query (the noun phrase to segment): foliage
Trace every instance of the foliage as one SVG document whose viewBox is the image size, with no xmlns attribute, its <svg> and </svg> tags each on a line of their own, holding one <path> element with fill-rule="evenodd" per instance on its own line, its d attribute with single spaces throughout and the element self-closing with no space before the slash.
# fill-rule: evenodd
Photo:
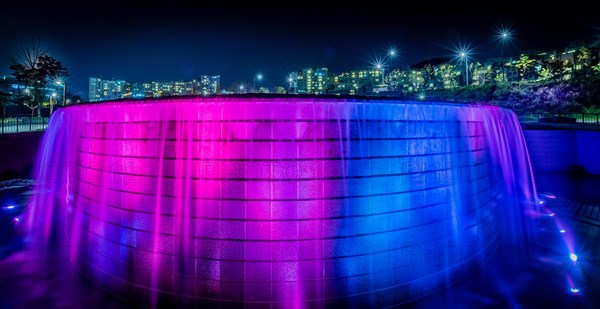
<svg viewBox="0 0 600 309">
<path fill-rule="evenodd" d="M 481 86 L 475 86 L 438 90 L 428 92 L 428 99 L 464 102 L 471 102 L 482 101 L 513 109 L 520 113 L 552 112 L 557 113 L 591 111 L 600 101 L 600 91 L 597 86 L 600 82 L 600 77 L 584 79 L 573 79 L 568 81 L 556 80 L 549 80 L 535 83 L 529 82 L 519 82 L 511 84 L 495 84 L 491 83 Z"/>
<path fill-rule="evenodd" d="M 579 49 L 579 50 L 576 57 L 577 58 L 577 62 L 581 64 L 582 66 L 583 72 L 585 76 L 589 76 L 591 63 L 592 58 L 590 50 L 585 47 L 583 47 Z"/>
<path fill-rule="evenodd" d="M 41 115 L 41 110 L 42 104 L 40 104 L 42 94 L 41 89 L 45 88 L 48 82 L 52 79 L 56 79 L 69 76 L 67 69 L 63 66 L 61 62 L 57 60 L 48 54 L 48 50 L 41 48 L 38 42 L 32 41 L 30 44 L 22 45 L 17 53 L 11 56 L 9 68 L 13 71 L 13 75 L 19 85 L 23 85 L 25 89 L 33 86 L 32 101 L 26 99 L 22 101 L 24 105 L 31 109 L 38 108 L 38 116 Z"/>
<path fill-rule="evenodd" d="M 516 65 L 520 72 L 520 76 L 525 79 L 530 79 L 532 75 L 532 71 L 535 63 L 536 63 L 536 60 L 529 58 L 530 57 L 524 54 L 521 54 L 520 58 L 517 60 Z"/>
<path fill-rule="evenodd" d="M 551 79 L 555 76 L 554 75 L 548 68 L 542 68 L 540 72 L 538 77 L 538 81 L 546 81 Z"/>
<path fill-rule="evenodd" d="M 596 75 L 600 75 L 600 62 L 598 63 L 591 68 L 595 71 Z"/>
</svg>

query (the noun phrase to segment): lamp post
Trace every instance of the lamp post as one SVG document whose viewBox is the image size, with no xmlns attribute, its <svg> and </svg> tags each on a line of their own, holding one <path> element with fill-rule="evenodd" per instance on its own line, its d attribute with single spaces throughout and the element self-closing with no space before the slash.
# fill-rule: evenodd
<svg viewBox="0 0 600 309">
<path fill-rule="evenodd" d="M 239 91 L 240 93 L 244 93 L 244 89 L 245 89 L 244 85 L 240 85 L 239 87 Z"/>
<path fill-rule="evenodd" d="M 253 79 L 253 89 L 255 93 L 257 92 L 256 87 L 256 82 L 257 80 L 260 81 L 264 78 L 263 77 L 262 73 L 259 73 L 255 75 Z"/>
<path fill-rule="evenodd" d="M 386 56 L 384 59 L 384 60 L 388 58 L 391 60 L 394 60 L 398 54 L 396 47 L 392 46 L 390 47 L 389 47 L 387 51 Z M 384 68 L 382 71 L 382 83 L 385 84 L 385 80 L 383 72 Z M 390 85 L 391 87 L 391 82 Z"/>
<path fill-rule="evenodd" d="M 54 99 L 57 95 L 56 93 L 52 93 L 50 97 L 50 113 L 48 114 L 52 115 L 53 111 L 53 97 Z"/>
<path fill-rule="evenodd" d="M 295 87 L 294 78 L 292 74 L 291 74 L 287 77 L 287 81 L 289 85 L 289 89 L 292 89 L 294 94 L 296 93 Z"/>
<path fill-rule="evenodd" d="M 460 59 L 462 59 L 465 63 L 465 81 L 467 87 L 469 85 L 468 76 L 468 55 L 465 51 L 461 51 L 459 55 Z"/>
<path fill-rule="evenodd" d="M 511 29 L 511 27 L 502 27 L 497 30 L 497 40 L 498 40 L 501 47 L 502 75 L 502 82 L 506 82 L 506 66 L 504 56 L 504 50 L 507 44 L 511 42 L 513 33 Z"/>
<path fill-rule="evenodd" d="M 63 87 L 63 98 L 62 102 L 63 106 L 67 105 L 66 96 L 66 81 L 57 81 L 56 84 Z"/>
<path fill-rule="evenodd" d="M 384 84 L 384 70 L 385 70 L 382 64 L 381 63 L 377 63 L 379 64 L 376 64 L 376 69 L 377 69 L 381 72 L 382 78 L 382 84 Z"/>
</svg>

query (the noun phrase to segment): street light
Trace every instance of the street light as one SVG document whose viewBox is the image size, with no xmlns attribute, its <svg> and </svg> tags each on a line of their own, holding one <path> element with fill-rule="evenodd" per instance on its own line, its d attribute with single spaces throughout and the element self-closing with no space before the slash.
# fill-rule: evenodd
<svg viewBox="0 0 600 309">
<path fill-rule="evenodd" d="M 290 74 L 287 78 L 287 82 L 289 83 L 289 87 L 290 89 L 294 89 L 294 90 L 293 94 L 294 93 L 296 92 L 294 85 L 294 78 L 292 74 Z"/>
<path fill-rule="evenodd" d="M 381 71 L 382 75 L 382 85 L 384 82 L 384 68 L 382 64 L 378 64 L 377 63 L 376 68 Z"/>
<path fill-rule="evenodd" d="M 394 59 L 398 54 L 398 52 L 396 48 L 397 47 L 391 46 L 393 47 L 388 48 L 387 53 L 387 57 Z"/>
<path fill-rule="evenodd" d="M 244 85 L 240 85 L 239 88 L 240 93 L 244 93 L 244 89 L 245 89 Z"/>
<path fill-rule="evenodd" d="M 498 28 L 496 32 L 496 39 L 501 46 L 501 50 L 502 72 L 502 80 L 504 83 L 506 78 L 505 67 L 504 50 L 507 44 L 511 43 L 511 42 L 513 38 L 513 32 L 511 28 L 512 27 L 501 26 L 503 27 Z"/>
<path fill-rule="evenodd" d="M 63 106 L 66 105 L 66 81 L 57 80 L 56 83 L 58 85 L 63 87 L 63 98 L 62 103 L 63 101 Z"/>
<path fill-rule="evenodd" d="M 257 73 L 254 78 L 253 80 L 253 84 L 254 92 L 258 92 L 256 90 L 256 82 L 257 80 L 260 81 L 263 79 L 263 74 L 261 73 Z"/>
<path fill-rule="evenodd" d="M 50 116 L 53 112 L 53 98 L 54 98 L 58 95 L 55 92 L 51 94 L 50 99 Z"/>
<path fill-rule="evenodd" d="M 371 63 L 374 69 L 380 71 L 381 73 L 381 83 L 384 84 L 384 76 L 385 64 L 384 59 L 386 58 L 381 59 L 379 58 L 375 58 Z"/>
<path fill-rule="evenodd" d="M 468 74 L 468 57 L 467 53 L 463 51 L 464 52 L 460 52 L 459 56 L 461 60 L 465 62 L 465 81 L 467 87 L 469 85 Z"/>
<path fill-rule="evenodd" d="M 384 65 L 385 65 L 384 61 L 388 60 L 386 59 L 394 60 L 398 55 L 398 51 L 396 47 L 394 46 L 390 46 L 387 50 L 386 54 L 381 63 L 379 66 L 381 67 L 382 73 L 382 84 L 385 84 L 385 80 L 384 71 L 385 70 Z"/>
<path fill-rule="evenodd" d="M 465 85 L 467 86 L 469 85 L 468 72 L 468 64 L 469 58 L 471 58 L 472 51 L 469 43 L 465 44 L 461 43 L 457 45 L 453 44 L 453 48 L 451 49 L 454 53 L 454 57 L 453 59 L 458 62 L 463 61 L 465 62 Z"/>
</svg>

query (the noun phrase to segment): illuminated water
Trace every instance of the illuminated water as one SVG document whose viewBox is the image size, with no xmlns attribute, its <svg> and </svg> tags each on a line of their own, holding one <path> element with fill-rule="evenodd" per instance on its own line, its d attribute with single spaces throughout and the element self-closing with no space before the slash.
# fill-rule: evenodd
<svg viewBox="0 0 600 309">
<path fill-rule="evenodd" d="M 208 97 L 76 105 L 58 110 L 52 117 L 38 158 L 37 193 L 28 216 L 30 241 L 34 247 L 63 252 L 83 275 L 107 290 L 133 302 L 153 306 L 169 303 L 211 305 L 271 305 L 286 307 L 325 307 L 341 305 L 381 307 L 410 302 L 469 276 L 485 265 L 501 244 L 508 244 L 515 256 L 526 254 L 527 243 L 533 236 L 529 218 L 536 208 L 535 188 L 522 132 L 514 113 L 493 106 L 371 100 L 276 97 Z"/>
</svg>

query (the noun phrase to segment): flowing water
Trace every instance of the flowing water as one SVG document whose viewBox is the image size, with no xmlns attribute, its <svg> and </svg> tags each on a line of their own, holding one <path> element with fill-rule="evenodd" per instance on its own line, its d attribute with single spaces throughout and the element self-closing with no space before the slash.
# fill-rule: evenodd
<svg viewBox="0 0 600 309">
<path fill-rule="evenodd" d="M 382 307 L 411 302 L 465 278 L 480 270 L 502 245 L 503 253 L 522 257 L 535 237 L 532 219 L 537 210 L 535 187 L 521 128 L 513 112 L 488 105 L 337 98 L 283 97 L 209 97 L 126 101 L 76 105 L 57 110 L 52 117 L 38 156 L 36 193 L 28 213 L 28 242 L 41 252 L 60 252 L 66 259 L 65 268 L 71 268 L 108 291 L 131 302 L 154 307 L 166 304 L 191 304 L 209 306 L 331 307 L 341 305 Z"/>
</svg>

